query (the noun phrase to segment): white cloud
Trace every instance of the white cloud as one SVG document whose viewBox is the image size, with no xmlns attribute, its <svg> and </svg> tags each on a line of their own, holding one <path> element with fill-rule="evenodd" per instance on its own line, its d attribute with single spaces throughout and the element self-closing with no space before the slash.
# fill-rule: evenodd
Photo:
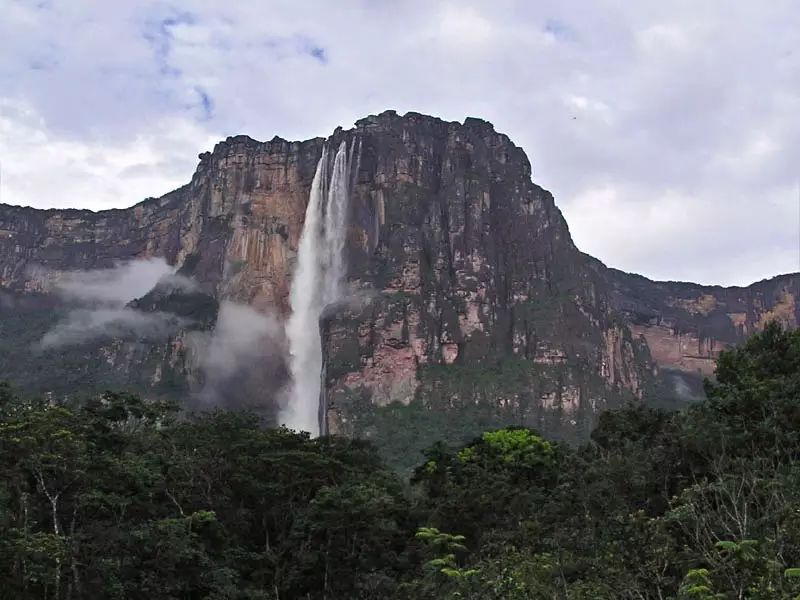
<svg viewBox="0 0 800 600">
<path fill-rule="evenodd" d="M 79 344 L 101 338 L 128 339 L 134 338 L 161 339 L 177 332 L 187 324 L 185 320 L 172 314 L 161 312 L 144 313 L 128 308 L 80 309 L 72 311 L 51 330 L 46 333 L 40 342 L 40 349 L 48 349 Z"/>
<path fill-rule="evenodd" d="M 154 123 L 143 123 L 139 132 L 128 140 L 84 139 L 56 134 L 35 109 L 24 103 L 0 98 L 0 167 L 2 171 L 2 187 L 0 191 L 0 202 L 51 208 L 87 208 L 95 210 L 128 206 L 147 197 L 159 196 L 188 182 L 197 162 L 197 154 L 211 147 L 220 137 L 210 135 L 190 120 L 168 117 Z"/>
<path fill-rule="evenodd" d="M 209 332 L 192 331 L 185 339 L 196 360 L 196 364 L 202 383 L 196 398 L 198 408 L 221 406 L 229 408 L 248 408 L 268 413 L 270 409 L 275 409 L 279 391 L 286 384 L 285 347 L 282 327 L 276 318 L 259 312 L 248 306 L 227 302 L 222 302 L 214 329 Z"/>
<path fill-rule="evenodd" d="M 534 3 L 465 1 L 441 4 L 412 0 L 393 3 L 219 3 L 206 0 L 182 2 L 180 11 L 160 2 L 55 3 L 40 10 L 20 0 L 9 0 L 0 27 L 0 160 L 3 168 L 2 201 L 41 206 L 125 206 L 188 181 L 200 151 L 209 149 L 215 139 L 242 132 L 264 140 L 277 134 L 294 140 L 324 135 L 363 116 L 389 108 L 418 111 L 457 121 L 469 115 L 487 118 L 529 153 L 536 182 L 553 191 L 580 248 L 615 266 L 652 276 L 733 284 L 800 268 L 797 246 L 797 164 L 800 159 L 800 32 L 796 2 L 734 3 L 718 0 L 700 3 L 547 1 Z M 600 209 L 587 199 L 615 189 Z"/>
<path fill-rule="evenodd" d="M 56 292 L 68 299 L 80 302 L 116 305 L 123 305 L 148 293 L 161 280 L 173 274 L 175 269 L 167 264 L 162 258 L 149 258 L 122 263 L 113 268 L 84 271 L 73 271 L 64 273 L 56 285 Z"/>
<path fill-rule="evenodd" d="M 443 8 L 440 18 L 440 32 L 447 42 L 454 45 L 467 47 L 484 44 L 492 40 L 494 33 L 493 25 L 487 18 L 471 7 L 458 4 L 446 4 Z"/>
<path fill-rule="evenodd" d="M 599 256 L 616 256 L 617 265 L 624 264 L 632 272 L 647 273 L 655 279 L 675 280 L 675 264 L 680 265 L 683 280 L 713 283 L 747 284 L 764 278 L 775 265 L 789 265 L 798 260 L 798 227 L 800 212 L 796 187 L 765 189 L 755 198 L 732 186 L 721 186 L 720 195 L 711 201 L 698 201 L 686 190 L 666 190 L 642 203 L 641 198 L 649 193 L 644 187 L 608 184 L 600 187 L 587 189 L 577 195 L 572 206 L 570 229 L 576 239 L 591 239 Z M 722 244 L 725 258 L 714 265 L 716 279 L 708 280 L 709 260 L 719 257 Z M 727 239 L 718 235 L 718 231 L 726 231 Z M 625 234 L 620 236 L 621 227 L 626 227 Z M 760 236 L 757 232 L 770 232 Z"/>
<path fill-rule="evenodd" d="M 264 349 L 271 353 L 281 354 L 281 346 L 278 341 L 282 335 L 282 329 L 278 321 L 271 316 L 263 314 L 246 305 L 225 302 L 221 304 L 215 328 L 212 332 L 195 333 L 192 344 L 198 354 L 200 363 L 209 378 L 214 380 L 227 378 L 235 373 L 243 363 L 257 354 L 261 355 Z"/>
<path fill-rule="evenodd" d="M 126 305 L 132 301 L 142 297 L 157 286 L 189 292 L 194 291 L 194 282 L 185 277 L 174 275 L 174 269 L 161 258 L 151 258 L 121 263 L 112 268 L 83 271 L 73 271 L 60 274 L 54 288 L 54 292 L 78 307 L 70 310 L 40 341 L 39 346 L 43 349 L 79 344 L 99 338 L 131 339 L 136 338 L 160 339 L 175 333 L 188 324 L 187 320 L 167 312 L 143 312 Z"/>
</svg>

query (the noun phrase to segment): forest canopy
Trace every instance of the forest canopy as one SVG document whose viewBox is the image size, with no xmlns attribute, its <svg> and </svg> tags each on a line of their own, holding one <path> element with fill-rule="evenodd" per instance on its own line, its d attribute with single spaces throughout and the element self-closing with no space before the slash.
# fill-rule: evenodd
<svg viewBox="0 0 800 600">
<path fill-rule="evenodd" d="M 185 415 L 171 405 L 144 402 L 134 395 L 109 392 L 89 400 L 60 403 L 18 397 L 7 385 L 0 386 L 0 588 L 3 598 L 72 599 L 419 599 L 432 598 L 531 599 L 759 599 L 800 598 L 800 333 L 771 325 L 741 346 L 720 355 L 715 383 L 706 382 L 706 400 L 672 414 L 637 403 L 602 415 L 589 444 L 573 447 L 545 439 L 530 429 L 507 428 L 486 432 L 461 448 L 436 443 L 408 478 L 387 468 L 369 442 L 332 436 L 314 439 L 286 429 L 264 429 L 256 416 L 236 411 Z"/>
</svg>

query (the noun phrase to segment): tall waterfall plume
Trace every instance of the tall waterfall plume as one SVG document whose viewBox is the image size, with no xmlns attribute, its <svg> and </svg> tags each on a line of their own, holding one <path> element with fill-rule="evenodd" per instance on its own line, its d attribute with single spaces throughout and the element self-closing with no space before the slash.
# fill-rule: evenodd
<svg viewBox="0 0 800 600">
<path fill-rule="evenodd" d="M 325 307 L 342 298 L 345 271 L 344 248 L 346 239 L 350 168 L 347 145 L 343 140 L 335 155 L 329 181 L 327 149 L 323 149 L 315 174 L 305 215 L 305 221 L 299 244 L 297 262 L 290 293 L 291 315 L 285 329 L 289 345 L 291 379 L 288 391 L 288 403 L 281 415 L 281 422 L 293 429 L 307 431 L 317 436 L 321 432 L 320 391 L 322 364 L 322 351 L 319 327 L 319 321 Z"/>
</svg>

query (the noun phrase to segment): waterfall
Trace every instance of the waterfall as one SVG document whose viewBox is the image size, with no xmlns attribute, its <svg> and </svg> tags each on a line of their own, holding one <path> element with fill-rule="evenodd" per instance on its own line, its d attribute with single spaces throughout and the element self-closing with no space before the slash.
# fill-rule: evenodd
<svg viewBox="0 0 800 600">
<path fill-rule="evenodd" d="M 281 422 L 293 429 L 306 431 L 319 436 L 322 416 L 320 409 L 320 389 L 322 369 L 322 352 L 319 328 L 319 321 L 325 307 L 342 298 L 345 267 L 343 254 L 346 239 L 350 165 L 348 157 L 347 144 L 343 141 L 335 154 L 331 176 L 328 182 L 328 153 L 325 147 L 316 169 L 306 210 L 304 226 L 300 239 L 296 266 L 290 294 L 291 314 L 285 329 L 289 345 L 290 380 L 287 405 L 281 415 Z"/>
<path fill-rule="evenodd" d="M 349 169 L 346 144 L 343 140 L 335 157 L 328 198 L 325 222 L 325 247 L 327 263 L 323 279 L 324 283 L 323 300 L 324 305 L 334 302 L 340 298 L 344 274 L 344 266 L 343 253 L 346 236 L 346 213 L 348 205 Z"/>
</svg>

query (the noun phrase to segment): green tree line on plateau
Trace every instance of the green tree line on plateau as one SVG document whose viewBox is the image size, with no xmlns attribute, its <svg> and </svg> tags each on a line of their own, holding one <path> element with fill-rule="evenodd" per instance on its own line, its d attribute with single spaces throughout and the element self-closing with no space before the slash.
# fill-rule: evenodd
<svg viewBox="0 0 800 600">
<path fill-rule="evenodd" d="M 525 428 L 507 428 L 486 432 L 462 447 L 434 444 L 408 480 L 387 468 L 369 442 L 332 436 L 315 439 L 286 429 L 264 429 L 255 416 L 228 411 L 185 416 L 170 405 L 143 402 L 134 395 L 111 393 L 83 402 L 57 403 L 18 398 L 8 386 L 0 386 L 0 597 L 20 600 L 137 599 L 215 600 L 496 599 L 633 600 L 800 599 L 800 333 L 771 325 L 741 346 L 720 355 L 715 382 L 706 384 L 707 399 L 673 414 L 636 404 L 602 415 L 589 443 L 577 448 L 552 442 Z"/>
</svg>

